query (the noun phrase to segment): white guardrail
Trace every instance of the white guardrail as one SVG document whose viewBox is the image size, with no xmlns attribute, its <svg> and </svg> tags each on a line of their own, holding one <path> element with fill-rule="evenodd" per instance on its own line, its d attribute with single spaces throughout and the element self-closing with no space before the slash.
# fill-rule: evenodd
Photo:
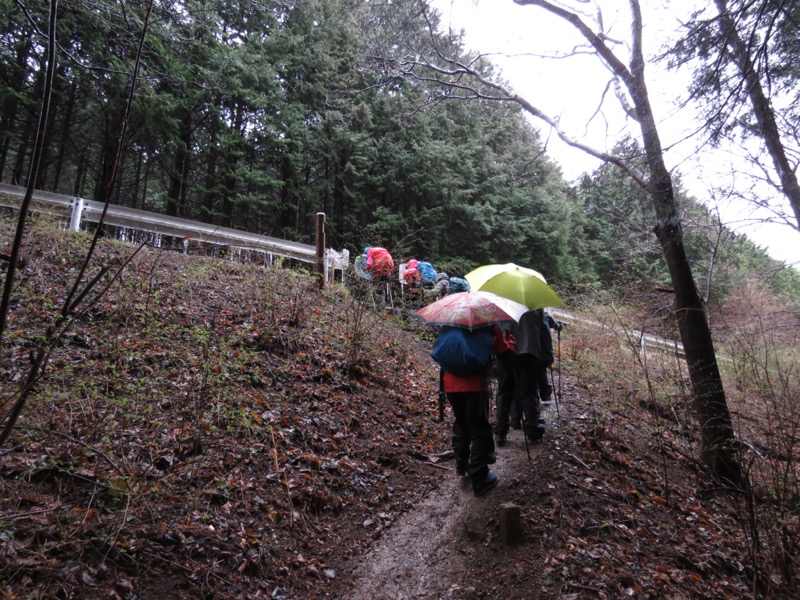
<svg viewBox="0 0 800 600">
<path fill-rule="evenodd" d="M 640 351 L 651 350 L 673 353 L 679 357 L 685 359 L 685 354 L 683 345 L 679 342 L 662 338 L 636 330 L 622 328 L 618 329 L 614 328 L 595 320 L 576 316 L 559 309 L 548 309 L 554 319 L 559 320 L 565 323 L 576 322 L 580 322 L 597 328 L 602 329 L 625 335 L 630 339 L 636 339 Z"/>
<path fill-rule="evenodd" d="M 190 239 L 200 242 L 262 252 L 271 257 L 284 257 L 312 264 L 316 263 L 316 246 L 279 239 L 224 227 L 220 227 L 186 219 L 110 204 L 103 222 L 108 225 L 157 234 L 183 238 L 186 245 Z M 32 209 L 68 216 L 71 230 L 78 231 L 82 222 L 98 223 L 102 214 L 104 204 L 92 200 L 36 190 L 32 199 Z M 349 251 L 345 249 L 340 252 L 325 248 L 324 267 L 326 281 L 330 279 L 335 270 L 347 271 L 349 263 Z M 18 209 L 26 192 L 26 188 L 0 183 L 0 206 Z"/>
<path fill-rule="evenodd" d="M 269 257 L 284 257 L 312 264 L 316 263 L 316 246 L 294 242 L 146 211 L 115 205 L 109 205 L 104 223 L 112 226 L 182 238 L 187 245 L 189 238 L 200 242 L 262 252 Z M 33 196 L 32 209 L 69 216 L 71 230 L 78 231 L 82 222 L 98 223 L 102 212 L 104 204 L 91 200 L 48 192 L 36 191 Z M 682 344 L 633 330 L 624 330 L 625 334 L 639 340 L 639 347 L 672 352 L 684 357 Z M 349 264 L 349 251 L 345 249 L 340 252 L 325 248 L 324 267 L 326 280 L 330 279 L 335 270 L 346 271 Z M 21 187 L 0 183 L 0 206 L 18 209 L 26 190 Z M 573 315 L 558 309 L 551 309 L 552 316 L 566 323 L 577 321 L 601 328 L 609 327 L 593 320 Z"/>
</svg>

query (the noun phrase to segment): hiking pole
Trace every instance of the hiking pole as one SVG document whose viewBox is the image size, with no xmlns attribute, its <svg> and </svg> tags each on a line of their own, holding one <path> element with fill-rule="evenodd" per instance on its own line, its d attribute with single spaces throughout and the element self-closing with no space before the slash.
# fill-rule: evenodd
<svg viewBox="0 0 800 600">
<path fill-rule="evenodd" d="M 440 367 L 439 378 L 438 407 L 438 421 L 440 422 L 444 421 L 445 414 L 446 394 L 444 390 L 444 370 Z"/>
<path fill-rule="evenodd" d="M 527 420 L 525 414 L 525 410 L 521 408 L 521 418 L 523 435 L 525 442 L 526 451 L 529 462 L 531 461 L 531 459 L 529 443 L 526 431 L 526 426 Z"/>
<path fill-rule="evenodd" d="M 562 378 L 561 373 L 561 334 L 560 336 L 561 330 L 563 327 L 557 329 L 557 349 L 558 371 L 558 390 L 557 399 L 562 395 L 561 382 Z M 557 407 L 558 409 L 558 402 Z"/>
<path fill-rule="evenodd" d="M 548 368 L 550 374 L 551 386 L 553 389 L 553 396 L 555 399 L 555 404 L 558 416 L 559 415 L 560 417 L 559 400 L 560 390 L 556 394 L 555 387 L 555 383 L 553 369 L 551 364 Z"/>
</svg>

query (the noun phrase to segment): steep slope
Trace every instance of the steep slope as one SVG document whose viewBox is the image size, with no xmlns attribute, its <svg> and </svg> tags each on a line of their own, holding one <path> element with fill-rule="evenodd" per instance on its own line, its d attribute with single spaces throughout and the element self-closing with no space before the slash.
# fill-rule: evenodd
<svg viewBox="0 0 800 600">
<path fill-rule="evenodd" d="M 561 400 L 548 408 L 549 431 L 543 443 L 530 448 L 530 461 L 520 431 L 513 432 L 508 446 L 498 451 L 499 488 L 477 499 L 456 478 L 447 455 L 450 423 L 435 421 L 436 373 L 427 355 L 433 338 L 417 323 L 372 310 L 338 285 L 319 292 L 312 277 L 300 272 L 144 249 L 132 260 L 104 297 L 81 314 L 54 347 L 47 376 L 38 385 L 8 445 L 0 451 L 0 565 L 2 597 L 159 598 L 497 598 L 741 598 L 751 593 L 746 530 L 737 505 L 707 482 L 692 455 L 692 432 L 679 430 L 634 401 L 623 406 L 597 394 L 599 380 L 617 386 L 616 374 L 588 371 L 579 330 L 565 334 Z M 40 226 L 30 239 L 0 368 L 6 408 L 26 370 L 28 358 L 65 295 L 87 241 Z M 505 501 L 521 506 L 525 540 L 517 547 L 505 547 L 499 535 L 497 507 Z M 104 241 L 94 272 L 131 254 L 131 246 Z"/>
</svg>

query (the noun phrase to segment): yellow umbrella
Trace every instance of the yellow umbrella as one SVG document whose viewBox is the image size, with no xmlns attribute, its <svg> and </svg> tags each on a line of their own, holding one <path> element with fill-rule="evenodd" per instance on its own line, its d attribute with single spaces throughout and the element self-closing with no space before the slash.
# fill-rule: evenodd
<svg viewBox="0 0 800 600">
<path fill-rule="evenodd" d="M 523 304 L 532 309 L 563 306 L 563 302 L 556 293 L 546 282 L 545 278 L 535 270 L 519 266 L 513 263 L 495 264 L 481 266 L 467 274 L 465 277 L 473 290 L 487 291 Z"/>
</svg>

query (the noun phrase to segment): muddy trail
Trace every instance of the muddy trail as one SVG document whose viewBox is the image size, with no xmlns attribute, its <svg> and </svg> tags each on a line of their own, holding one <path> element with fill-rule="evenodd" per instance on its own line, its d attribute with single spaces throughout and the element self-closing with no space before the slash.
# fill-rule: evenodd
<svg viewBox="0 0 800 600">
<path fill-rule="evenodd" d="M 350 562 L 331 597 L 342 599 L 453 599 L 600 600 L 668 598 L 674 600 L 697 598 L 731 600 L 748 597 L 745 549 L 737 533 L 737 511 L 727 498 L 710 485 L 697 461 L 690 458 L 689 441 L 657 427 L 652 414 L 599 399 L 588 386 L 567 375 L 564 380 L 560 402 L 543 405 L 548 430 L 541 444 L 529 446 L 530 460 L 521 430 L 510 430 L 507 446 L 497 449 L 498 487 L 484 497 L 474 497 L 470 485 L 456 476 L 453 461 L 430 467 L 441 475 L 418 492 L 417 499 L 360 557 Z M 502 540 L 498 511 L 505 502 L 521 507 L 522 542 L 510 546 Z M 448 436 L 452 418 L 449 413 L 441 433 Z"/>
<path fill-rule="evenodd" d="M 453 460 L 443 462 L 438 485 L 421 490 L 418 501 L 390 527 L 352 567 L 353 587 L 338 597 L 358 600 L 424 598 L 468 598 L 491 597 L 501 593 L 505 597 L 514 597 L 515 593 L 491 574 L 503 565 L 512 566 L 530 559 L 530 545 L 536 543 L 538 533 L 530 515 L 523 509 L 523 543 L 515 547 L 506 546 L 500 538 L 498 513 L 501 503 L 512 502 L 523 507 L 530 504 L 537 489 L 543 486 L 544 463 L 552 460 L 552 452 L 558 448 L 562 427 L 572 410 L 561 402 L 557 413 L 554 402 L 542 406 L 548 425 L 548 431 L 543 442 L 526 446 L 522 430 L 510 430 L 506 446 L 496 449 L 497 461 L 493 468 L 500 479 L 497 488 L 482 498 L 474 495 L 468 478 L 457 477 Z M 449 413 L 443 427 L 448 431 L 453 421 Z"/>
</svg>

